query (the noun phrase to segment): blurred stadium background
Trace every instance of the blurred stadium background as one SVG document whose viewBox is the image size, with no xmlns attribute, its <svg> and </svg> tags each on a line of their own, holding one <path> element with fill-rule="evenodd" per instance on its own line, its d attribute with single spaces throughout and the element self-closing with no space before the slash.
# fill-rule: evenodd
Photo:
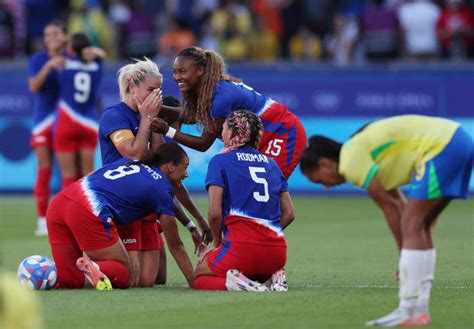
<svg viewBox="0 0 474 329">
<path fill-rule="evenodd" d="M 27 68 L 29 56 L 42 48 L 42 30 L 53 19 L 63 20 L 71 33 L 83 31 L 108 52 L 99 103 L 102 110 L 119 100 L 115 79 L 117 69 L 131 59 L 146 55 L 158 62 L 165 77 L 163 88 L 165 95 L 180 96 L 171 74 L 172 61 L 178 50 L 191 44 L 213 49 L 225 56 L 231 73 L 256 89 L 284 103 L 302 119 L 308 134 L 326 134 L 342 141 L 368 121 L 389 116 L 412 113 L 451 118 L 463 124 L 474 138 L 474 110 L 472 103 L 474 80 L 474 0 L 409 1 L 405 0 L 226 0 L 0 0 L 0 235 L 1 247 L 0 266 L 13 273 L 23 257 L 34 254 L 50 255 L 47 239 L 33 237 L 35 213 L 31 192 L 34 182 L 36 159 L 29 146 L 32 117 L 32 97 L 27 88 Z M 337 188 L 337 197 L 296 197 L 297 222 L 285 233 L 289 242 L 287 272 L 291 291 L 283 295 L 220 294 L 190 291 L 184 288 L 184 281 L 174 262 L 169 261 L 169 281 L 166 287 L 117 291 L 105 298 L 92 291 L 61 291 L 39 294 L 45 328 L 122 328 L 154 326 L 220 328 L 224 322 L 227 327 L 270 328 L 348 328 L 361 327 L 366 320 L 388 311 L 396 302 L 397 283 L 392 279 L 397 263 L 397 251 L 379 211 L 368 198 L 345 198 L 340 195 L 361 193 L 346 185 Z M 456 202 L 447 210 L 438 226 L 437 245 L 441 251 L 432 307 L 434 328 L 472 328 L 474 324 L 469 305 L 473 305 L 474 260 L 472 247 L 473 225 L 473 198 L 467 202 Z M 217 143 L 205 154 L 192 151 L 187 186 L 194 191 L 204 192 L 203 185 L 208 160 L 222 145 Z M 321 188 L 307 182 L 297 169 L 289 181 L 292 193 L 327 193 Z M 196 199 L 203 213 L 208 209 L 205 196 Z M 188 251 L 192 249 L 189 235 L 180 227 Z M 59 177 L 57 172 L 52 188 L 59 189 Z M 474 181 L 472 177 L 469 190 L 474 193 Z M 21 313 L 26 318 L 32 313 L 27 310 Z M 101 164 L 97 153 L 96 166 Z"/>
<path fill-rule="evenodd" d="M 365 0 L 256 0 L 178 0 L 172 1 L 133 0 L 1 0 L 0 5 L 0 143 L 0 193 L 30 193 L 34 182 L 35 158 L 29 147 L 32 110 L 32 98 L 27 88 L 27 62 L 31 53 L 42 49 L 42 30 L 52 19 L 64 21 L 69 33 L 85 31 L 97 46 L 103 47 L 108 54 L 99 102 L 102 110 L 118 101 L 118 88 L 115 81 L 117 69 L 130 59 L 146 55 L 158 62 L 165 76 L 163 89 L 165 95 L 180 96 L 171 74 L 172 61 L 178 50 L 189 45 L 198 45 L 216 50 L 226 58 L 230 72 L 258 90 L 282 102 L 301 117 L 309 135 L 317 133 L 330 135 L 342 141 L 366 122 L 382 117 L 410 113 L 447 117 L 461 122 L 474 135 L 474 114 L 471 97 L 474 80 L 474 1 L 446 0 L 441 1 Z M 207 153 L 192 152 L 190 175 L 187 184 L 193 191 L 203 191 L 203 180 L 208 159 L 221 145 L 217 144 Z M 320 187 L 310 185 L 297 170 L 289 182 L 294 192 L 322 191 Z M 343 192 L 354 192 L 353 188 L 342 186 L 337 189 Z M 52 184 L 56 190 L 59 184 L 57 178 Z M 474 184 L 471 180 L 470 190 L 474 192 Z"/>
</svg>

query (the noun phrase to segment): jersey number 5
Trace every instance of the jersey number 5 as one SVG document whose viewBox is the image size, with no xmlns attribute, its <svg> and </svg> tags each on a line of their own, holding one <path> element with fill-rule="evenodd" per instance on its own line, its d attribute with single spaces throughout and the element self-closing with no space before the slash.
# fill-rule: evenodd
<svg viewBox="0 0 474 329">
<path fill-rule="evenodd" d="M 136 165 L 132 165 L 126 166 L 127 165 L 122 165 L 115 169 L 109 170 L 108 170 L 102 175 L 106 178 L 110 180 L 115 180 L 123 177 L 129 175 L 137 173 L 140 171 L 140 167 Z"/>
<path fill-rule="evenodd" d="M 74 76 L 74 86 L 75 90 L 74 95 L 74 100 L 79 103 L 84 103 L 88 101 L 91 89 L 91 78 L 89 74 L 84 72 L 77 72 Z"/>
<path fill-rule="evenodd" d="M 253 181 L 258 184 L 262 184 L 264 189 L 264 193 L 262 194 L 258 192 L 257 191 L 253 192 L 253 196 L 257 202 L 268 202 L 269 198 L 268 183 L 265 178 L 259 177 L 258 178 L 257 173 L 264 173 L 266 172 L 265 168 L 259 167 L 249 167 L 248 170 L 249 168 L 250 175 Z"/>
</svg>

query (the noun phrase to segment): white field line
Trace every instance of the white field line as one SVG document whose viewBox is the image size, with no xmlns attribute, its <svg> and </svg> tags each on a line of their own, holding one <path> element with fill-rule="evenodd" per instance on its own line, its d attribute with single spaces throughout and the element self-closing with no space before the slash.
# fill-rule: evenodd
<svg viewBox="0 0 474 329">
<path fill-rule="evenodd" d="M 320 289 L 377 289 L 398 289 L 398 285 L 334 285 L 300 284 L 294 284 L 289 283 L 288 286 L 290 288 L 297 288 Z M 435 290 L 439 289 L 448 290 L 469 290 L 474 287 L 468 286 L 438 286 L 434 283 L 433 288 Z M 187 285 L 173 284 L 168 284 L 164 287 L 172 287 L 187 288 Z"/>
</svg>

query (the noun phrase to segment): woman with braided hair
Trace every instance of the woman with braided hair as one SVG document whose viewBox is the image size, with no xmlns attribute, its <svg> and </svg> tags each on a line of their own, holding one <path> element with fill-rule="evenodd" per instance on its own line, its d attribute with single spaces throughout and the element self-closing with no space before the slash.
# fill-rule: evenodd
<svg viewBox="0 0 474 329">
<path fill-rule="evenodd" d="M 225 148 L 212 158 L 209 165 L 206 181 L 209 197 L 209 209 L 208 218 L 213 237 L 213 246 L 201 255 L 195 274 L 194 288 L 205 290 L 257 291 L 287 291 L 283 270 L 286 260 L 286 243 L 282 231 L 294 220 L 294 211 L 286 180 L 275 161 L 257 150 L 263 127 L 260 118 L 250 111 L 237 110 L 230 113 L 223 125 L 222 136 Z"/>
<path fill-rule="evenodd" d="M 257 149 L 267 156 L 275 160 L 287 179 L 297 166 L 300 155 L 306 146 L 306 134 L 303 126 L 296 116 L 283 105 L 259 93 L 239 80 L 227 74 L 223 58 L 213 51 L 194 47 L 182 49 L 174 61 L 173 76 L 182 94 L 183 110 L 180 115 L 180 121 L 189 124 L 197 124 L 204 130 L 200 137 L 183 133 L 169 127 L 165 121 L 158 118 L 154 118 L 151 129 L 157 132 L 162 133 L 188 147 L 201 151 L 206 151 L 221 134 L 225 118 L 232 112 L 238 109 L 247 110 L 259 116 L 263 124 L 263 133 Z"/>
</svg>

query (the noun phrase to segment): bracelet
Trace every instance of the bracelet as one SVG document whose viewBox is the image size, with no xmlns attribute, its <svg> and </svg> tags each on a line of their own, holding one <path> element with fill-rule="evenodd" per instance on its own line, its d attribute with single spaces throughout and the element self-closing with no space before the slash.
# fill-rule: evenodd
<svg viewBox="0 0 474 329">
<path fill-rule="evenodd" d="M 166 134 L 164 135 L 167 137 L 173 139 L 175 135 L 177 130 L 174 128 L 170 126 Z"/>
<path fill-rule="evenodd" d="M 186 224 L 186 227 L 189 231 L 194 228 L 196 228 L 196 227 L 195 223 L 191 220 Z"/>
</svg>

